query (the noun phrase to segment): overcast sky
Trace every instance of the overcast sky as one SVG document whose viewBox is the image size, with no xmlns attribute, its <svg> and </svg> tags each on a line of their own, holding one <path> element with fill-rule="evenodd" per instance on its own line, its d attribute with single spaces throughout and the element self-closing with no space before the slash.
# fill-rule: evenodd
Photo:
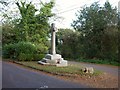
<svg viewBox="0 0 120 90">
<path fill-rule="evenodd" d="M 55 22 L 57 27 L 60 28 L 72 28 L 70 24 L 71 24 L 72 20 L 75 19 L 75 13 L 78 12 L 76 11 L 81 9 L 78 7 L 81 7 L 86 4 L 87 5 L 92 5 L 90 4 L 96 1 L 99 1 L 102 6 L 104 4 L 106 0 L 56 0 L 56 5 L 54 11 L 56 13 L 61 13 L 57 15 L 63 17 L 62 19 L 58 20 Z M 118 3 L 120 0 L 108 0 L 112 5 L 113 6 L 117 6 L 118 8 Z"/>
<path fill-rule="evenodd" d="M 90 5 L 94 2 L 95 2 L 99 1 L 100 5 L 103 5 L 104 4 L 106 0 L 55 0 L 56 3 L 54 8 L 53 11 L 53 12 L 58 14 L 56 15 L 63 18 L 59 19 L 56 20 L 58 21 L 50 21 L 54 23 L 55 23 L 57 28 L 72 28 L 71 25 L 72 21 L 75 20 L 76 16 L 75 18 L 75 13 L 78 12 L 76 11 L 81 9 L 80 7 L 84 6 L 85 4 L 89 6 Z M 25 0 L 29 2 L 32 1 L 34 4 L 35 2 L 36 7 L 38 8 L 40 7 L 37 7 L 36 3 L 39 3 L 41 1 L 45 2 L 49 2 L 51 0 Z M 108 0 L 112 6 L 117 6 L 118 8 L 118 3 L 120 0 Z M 18 9 L 13 5 L 9 7 L 12 8 L 9 10 L 13 9 L 14 11 L 17 10 L 18 12 Z M 20 15 L 17 15 L 14 17 L 18 16 Z M 12 12 L 11 12 L 11 13 L 15 14 Z M 14 6 L 14 10 L 13 8 Z M 1 18 L 1 14 L 0 16 Z"/>
</svg>

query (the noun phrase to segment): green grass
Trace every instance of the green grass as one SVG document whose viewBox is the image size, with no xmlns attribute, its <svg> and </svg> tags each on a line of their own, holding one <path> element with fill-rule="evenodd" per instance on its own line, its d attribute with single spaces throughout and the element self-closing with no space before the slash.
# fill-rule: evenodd
<svg viewBox="0 0 120 90">
<path fill-rule="evenodd" d="M 46 72 L 59 75 L 65 75 L 70 76 L 68 75 L 72 76 L 77 75 L 75 74 L 80 75 L 82 76 L 83 75 L 91 75 L 91 74 L 86 74 L 81 71 L 82 66 L 81 68 L 81 66 L 73 65 L 69 65 L 66 67 L 61 67 L 51 66 L 45 65 L 41 65 L 34 61 L 24 62 L 20 61 L 22 62 L 16 62 L 18 63 L 28 67 L 32 67 L 31 68 Z M 92 76 L 100 75 L 102 72 L 95 70 L 94 75 L 93 73 Z"/>
<path fill-rule="evenodd" d="M 120 66 L 120 64 L 117 62 L 105 60 L 101 60 L 93 59 L 89 60 L 85 59 L 80 59 L 79 61 L 83 62 L 87 62 L 99 64 L 105 64 L 117 66 Z"/>
<path fill-rule="evenodd" d="M 75 60 L 71 59 L 67 59 L 67 60 L 80 62 L 85 62 L 98 64 L 105 64 L 109 65 L 120 66 L 120 63 L 114 61 L 104 60 L 92 59 L 77 59 Z"/>
</svg>

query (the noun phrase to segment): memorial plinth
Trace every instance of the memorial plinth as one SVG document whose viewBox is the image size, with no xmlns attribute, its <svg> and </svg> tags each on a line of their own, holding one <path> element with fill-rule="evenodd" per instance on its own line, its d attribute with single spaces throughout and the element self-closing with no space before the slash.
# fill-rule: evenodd
<svg viewBox="0 0 120 90">
<path fill-rule="evenodd" d="M 63 57 L 59 54 L 56 54 L 55 41 L 55 35 L 57 31 L 55 28 L 55 24 L 53 23 L 51 26 L 51 54 L 46 54 L 46 56 L 41 60 L 37 62 L 43 65 L 56 65 L 57 67 L 61 67 L 68 66 L 68 62 L 62 58 Z"/>
</svg>

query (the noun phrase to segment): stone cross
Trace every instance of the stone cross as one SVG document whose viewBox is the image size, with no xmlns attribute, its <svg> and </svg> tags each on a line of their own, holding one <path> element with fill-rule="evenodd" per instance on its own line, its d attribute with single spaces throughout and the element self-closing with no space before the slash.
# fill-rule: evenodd
<svg viewBox="0 0 120 90">
<path fill-rule="evenodd" d="M 57 28 L 56 28 L 54 23 L 52 23 L 51 26 L 51 54 L 46 54 L 46 56 L 41 60 L 37 62 L 43 65 L 56 65 L 58 67 L 63 67 L 68 66 L 68 64 L 66 60 L 64 60 L 60 54 L 56 54 L 56 44 L 55 46 L 56 42 L 55 44 L 56 39 L 55 41 L 56 37 Z"/>
<path fill-rule="evenodd" d="M 54 55 L 56 54 L 56 44 L 55 46 L 56 43 L 55 42 L 57 29 L 55 28 L 55 24 L 53 22 L 51 25 L 51 54 Z"/>
</svg>

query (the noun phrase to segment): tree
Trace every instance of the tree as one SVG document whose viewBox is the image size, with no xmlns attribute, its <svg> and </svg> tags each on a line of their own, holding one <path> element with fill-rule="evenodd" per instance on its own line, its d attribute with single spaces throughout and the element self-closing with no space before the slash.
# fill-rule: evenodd
<svg viewBox="0 0 120 90">
<path fill-rule="evenodd" d="M 40 5 L 39 3 L 40 9 L 36 9 L 34 4 L 31 3 L 33 2 L 26 3 L 28 2 L 21 1 L 17 0 L 19 1 L 16 1 L 15 5 L 16 5 L 19 11 L 19 18 L 13 18 L 8 22 L 10 23 L 4 22 L 2 27 L 3 29 L 3 45 L 7 44 L 11 44 L 12 42 L 12 44 L 22 42 L 24 43 L 25 41 L 26 43 L 29 42 L 35 45 L 40 53 L 46 53 L 46 52 L 48 48 L 49 43 L 48 41 L 48 37 L 50 28 L 49 19 L 53 16 L 55 15 L 52 12 L 52 8 L 53 8 L 55 3 L 54 2 L 53 0 L 49 1 L 51 2 L 46 3 L 42 3 L 41 1 Z M 8 20 L 7 17 L 5 21 Z M 36 13 L 37 11 L 37 15 Z"/>
<path fill-rule="evenodd" d="M 51 2 L 43 4 L 42 2 L 42 7 L 40 9 L 39 14 L 35 15 L 35 11 L 36 13 L 37 9 L 35 9 L 34 5 L 31 4 L 31 2 L 28 4 L 24 3 L 26 2 L 21 2 L 21 6 L 18 2 L 16 3 L 19 9 L 21 16 L 20 23 L 17 25 L 16 26 L 19 35 L 18 35 L 21 40 L 26 41 L 35 41 L 35 39 L 37 43 L 38 40 L 39 43 L 42 41 L 39 41 L 41 39 L 37 40 L 36 40 L 38 38 L 45 39 L 47 36 L 49 28 L 49 24 L 48 22 L 49 18 L 53 15 L 51 11 L 52 7 L 53 9 L 54 3 L 52 0 Z"/>
<path fill-rule="evenodd" d="M 13 28 L 14 28 L 14 25 L 13 24 L 9 24 L 5 23 L 3 24 L 2 25 L 2 43 L 3 45 L 11 43 L 16 43 L 17 39 L 16 34 L 15 36 L 15 32 Z"/>
<path fill-rule="evenodd" d="M 118 11 L 118 42 L 120 42 L 120 11 Z M 120 52 L 119 54 L 120 50 L 120 43 L 118 43 L 118 58 L 120 58 Z"/>
<path fill-rule="evenodd" d="M 49 3 L 42 3 L 41 1 L 40 5 L 40 9 L 39 10 L 35 8 L 35 7 L 32 3 L 32 2 L 27 3 L 22 1 L 21 2 L 17 1 L 16 4 L 18 8 L 19 12 L 20 13 L 19 18 L 12 18 L 10 21 L 7 17 L 6 19 L 7 22 L 6 22 L 2 23 L 7 26 L 11 26 L 12 28 L 12 30 L 11 31 L 9 29 L 8 32 L 9 31 L 12 33 L 14 33 L 17 41 L 15 42 L 24 41 L 28 41 L 37 43 L 41 43 L 45 44 L 47 40 L 48 35 L 50 27 L 49 23 L 49 19 L 53 16 L 55 15 L 51 11 L 54 6 L 54 1 L 51 0 Z M 3 2 L 1 1 L 2 4 L 6 4 L 7 3 L 8 5 L 8 2 L 6 1 Z M 4 31 L 3 32 L 7 33 L 7 32 L 7 30 L 2 30 Z M 8 21 L 7 20 L 9 20 L 10 23 L 8 23 Z M 35 13 L 38 12 L 38 14 Z M 3 28 L 5 29 L 7 27 Z M 8 16 L 7 13 L 6 15 Z"/>
<path fill-rule="evenodd" d="M 87 58 L 100 58 L 98 59 L 105 57 L 101 54 L 104 52 L 106 52 L 105 48 L 102 48 L 106 46 L 105 45 L 103 42 L 104 41 L 108 43 L 108 45 L 112 45 L 110 44 L 111 42 L 106 41 L 104 36 L 109 33 L 105 33 L 107 29 L 112 27 L 114 30 L 116 30 L 117 20 L 117 9 L 112 7 L 108 1 L 106 2 L 105 3 L 103 7 L 101 7 L 98 3 L 98 2 L 93 3 L 90 7 L 85 6 L 82 10 L 78 11 L 77 15 L 76 13 L 77 20 L 74 20 L 72 24 L 71 24 L 75 30 L 79 31 L 81 34 L 81 36 L 83 40 L 82 40 L 83 42 L 82 43 L 84 47 L 83 46 L 84 52 L 84 56 Z M 113 45 L 115 43 L 116 46 L 115 47 L 117 47 L 116 40 L 114 40 L 114 41 L 110 39 L 112 42 Z M 115 53 L 117 51 L 116 48 L 114 48 L 115 50 L 111 53 Z M 110 29 L 109 32 L 111 32 Z M 110 47 L 108 48 L 113 48 L 111 47 Z M 115 27 L 114 29 L 113 27 Z M 111 37 L 110 35 L 109 37 Z M 112 59 L 111 57 L 110 59 Z M 107 58 L 107 55 L 106 56 Z"/>
<path fill-rule="evenodd" d="M 79 54 L 78 55 L 79 51 L 79 42 L 78 44 L 79 38 L 79 32 L 74 32 L 73 30 L 69 29 L 59 29 L 57 35 L 57 40 L 58 38 L 57 43 L 58 41 L 57 48 L 57 52 L 61 54 L 63 54 L 61 55 L 65 58 L 77 58 Z"/>
<path fill-rule="evenodd" d="M 36 9 L 34 4 L 31 3 L 33 2 L 26 3 L 28 2 L 17 0 L 19 1 L 14 2 L 17 7 L 19 11 L 19 17 L 15 16 L 15 18 L 11 18 L 10 21 L 7 17 L 5 20 L 5 21 L 9 20 L 9 22 L 3 22 L 3 27 L 2 25 L 3 31 L 3 56 L 6 55 L 15 59 L 19 59 L 19 57 L 23 59 L 29 58 L 27 59 L 33 60 L 33 58 L 37 58 L 38 59 L 41 53 L 46 53 L 48 49 L 48 38 L 50 27 L 49 20 L 54 14 L 52 13 L 52 9 L 54 6 L 54 1 L 52 0 L 50 2 L 46 3 L 42 3 L 41 1 L 40 5 L 39 3 L 40 9 Z M 33 51 L 35 53 L 30 53 Z M 10 56 L 9 56 L 10 54 L 12 55 Z M 31 50 L 30 52 L 28 51 Z M 5 2 L 7 2 L 6 0 Z M 33 50 L 32 48 L 33 46 Z M 9 53 L 10 51 L 11 53 Z M 20 47 L 17 47 L 18 46 Z M 26 52 L 23 52 L 24 51 Z"/>
</svg>

